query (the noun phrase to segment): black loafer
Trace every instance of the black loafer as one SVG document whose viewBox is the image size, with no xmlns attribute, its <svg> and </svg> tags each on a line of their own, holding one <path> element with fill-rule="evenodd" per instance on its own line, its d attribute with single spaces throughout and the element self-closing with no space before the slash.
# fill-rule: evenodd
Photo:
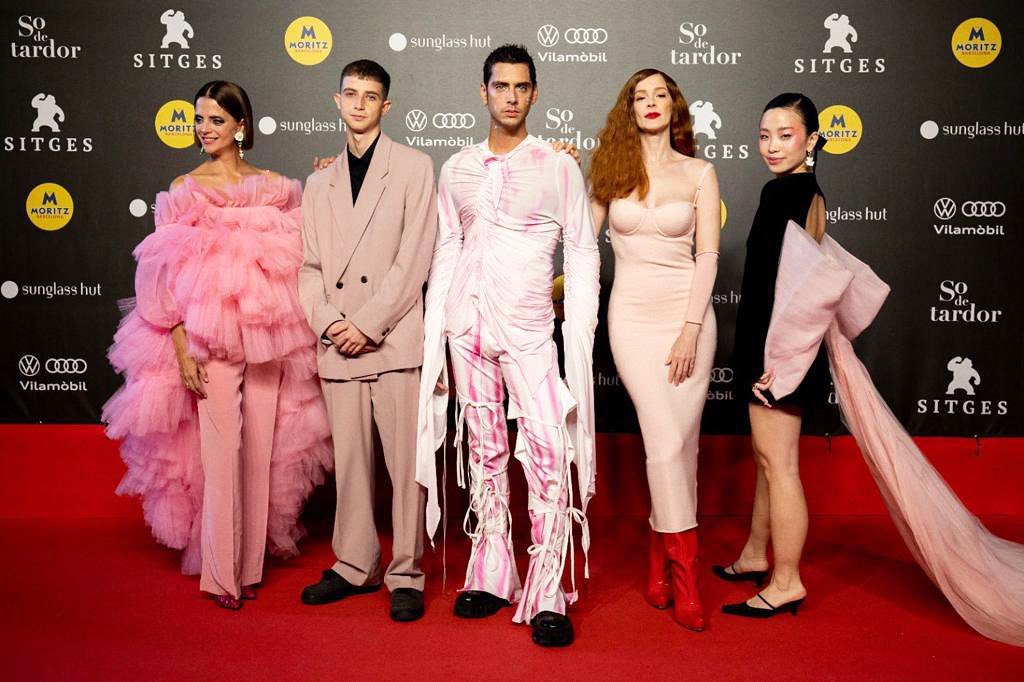
<svg viewBox="0 0 1024 682">
<path fill-rule="evenodd" d="M 548 611 L 541 611 L 531 621 L 533 642 L 544 647 L 561 647 L 570 645 L 574 640 L 574 634 L 571 622 L 566 615 Z"/>
<path fill-rule="evenodd" d="M 322 572 L 321 580 L 317 583 L 304 588 L 301 597 L 303 603 L 309 605 L 320 605 L 335 602 L 349 596 L 374 592 L 380 589 L 380 584 L 360 586 L 353 585 L 332 569 L 328 569 Z"/>
<path fill-rule="evenodd" d="M 423 592 L 413 588 L 398 588 L 393 591 L 391 596 L 390 615 L 392 620 L 400 622 L 416 621 L 424 615 L 424 605 Z"/>
<path fill-rule="evenodd" d="M 460 593 L 455 602 L 454 615 L 461 618 L 474 619 L 484 618 L 493 615 L 503 608 L 510 606 L 510 602 L 504 599 L 483 591 L 468 590 Z"/>
</svg>

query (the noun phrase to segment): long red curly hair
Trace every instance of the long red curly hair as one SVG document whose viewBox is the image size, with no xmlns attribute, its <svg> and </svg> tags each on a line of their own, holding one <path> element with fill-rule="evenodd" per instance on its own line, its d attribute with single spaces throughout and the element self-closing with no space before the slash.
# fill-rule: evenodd
<svg viewBox="0 0 1024 682">
<path fill-rule="evenodd" d="M 604 203 L 629 196 L 635 188 L 641 200 L 646 197 L 649 187 L 649 181 L 642 159 L 639 128 L 636 122 L 633 104 L 635 89 L 638 83 L 654 75 L 660 74 L 665 80 L 672 102 L 670 128 L 670 144 L 674 150 L 688 156 L 694 156 L 694 138 L 689 106 L 676 82 L 668 75 L 658 69 L 646 68 L 635 72 L 622 88 L 612 109 L 608 114 L 605 125 L 599 134 L 599 144 L 593 154 L 588 172 L 592 198 Z"/>
</svg>

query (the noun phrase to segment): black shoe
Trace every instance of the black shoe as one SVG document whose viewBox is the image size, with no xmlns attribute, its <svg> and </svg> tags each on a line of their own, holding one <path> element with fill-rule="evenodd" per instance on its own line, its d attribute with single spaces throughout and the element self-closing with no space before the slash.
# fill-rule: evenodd
<svg viewBox="0 0 1024 682">
<path fill-rule="evenodd" d="M 416 621 L 424 615 L 423 591 L 412 588 L 398 588 L 393 591 L 391 596 L 390 615 L 392 620 L 400 622 Z"/>
<path fill-rule="evenodd" d="M 751 607 L 745 602 L 723 605 L 722 610 L 724 614 L 755 618 L 770 618 L 780 613 L 789 612 L 796 617 L 799 606 L 804 602 L 804 598 L 802 598 L 785 603 L 778 606 L 774 606 L 769 602 L 759 593 L 755 596 L 762 601 L 769 608 L 761 608 Z"/>
<path fill-rule="evenodd" d="M 533 642 L 544 647 L 559 647 L 571 645 L 574 640 L 574 634 L 571 622 L 566 615 L 548 611 L 541 611 L 531 621 Z"/>
<path fill-rule="evenodd" d="M 349 596 L 374 592 L 380 589 L 380 584 L 359 586 L 353 585 L 332 569 L 328 569 L 322 572 L 321 580 L 317 583 L 304 588 L 301 597 L 303 603 L 309 605 L 317 605 L 335 602 Z"/>
<path fill-rule="evenodd" d="M 474 619 L 483 618 L 493 615 L 503 608 L 511 605 L 509 601 L 484 591 L 468 590 L 460 593 L 455 602 L 454 615 L 461 618 Z"/>
<path fill-rule="evenodd" d="M 750 581 L 761 587 L 769 571 L 760 571 L 736 572 L 735 563 L 727 567 L 716 565 L 712 566 L 712 572 L 721 579 L 730 582 L 737 582 Z"/>
</svg>

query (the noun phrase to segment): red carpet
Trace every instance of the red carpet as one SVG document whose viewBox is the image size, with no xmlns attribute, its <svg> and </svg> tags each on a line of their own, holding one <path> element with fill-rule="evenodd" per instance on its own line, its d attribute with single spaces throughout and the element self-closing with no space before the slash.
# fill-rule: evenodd
<svg viewBox="0 0 1024 682">
<path fill-rule="evenodd" d="M 110 493 L 121 468 L 96 427 L 18 427 L 0 427 L 0 463 L 8 474 L 0 487 L 0 542 L 5 549 L 2 597 L 6 626 L 2 639 L 9 679 L 293 679 L 496 678 L 641 679 L 1020 679 L 1024 651 L 985 639 L 965 625 L 911 559 L 888 517 L 856 512 L 878 506 L 877 494 L 847 443 L 816 452 L 812 438 L 803 470 L 813 515 L 803 577 L 811 595 L 798 617 L 782 616 L 765 622 L 728 618 L 716 611 L 719 604 L 749 596 L 751 587 L 722 583 L 709 574 L 709 563 L 731 559 L 743 541 L 748 520 L 741 516 L 707 516 L 702 523 L 703 594 L 711 620 L 707 632 L 688 633 L 643 602 L 640 591 L 646 543 L 642 496 L 636 500 L 637 452 L 633 437 L 605 437 L 601 486 L 593 520 L 592 580 L 585 584 L 581 603 L 571 610 L 578 640 L 569 650 L 545 651 L 529 643 L 529 628 L 511 625 L 511 609 L 483 622 L 462 622 L 450 614 L 468 548 L 458 535 L 449 541 L 448 592 L 442 591 L 440 553 L 428 552 L 427 616 L 416 624 L 394 624 L 387 617 L 386 591 L 322 607 L 302 606 L 297 594 L 330 563 L 329 495 L 319 494 L 307 516 L 311 531 L 302 556 L 285 563 L 269 562 L 260 598 L 236 614 L 218 609 L 199 594 L 197 580 L 179 575 L 177 553 L 156 546 L 143 525 L 137 503 L 117 499 Z M 962 441 L 930 441 L 927 449 L 967 502 L 983 514 L 988 527 L 1011 540 L 1024 541 L 1024 504 L 1019 493 L 1020 441 L 985 441 L 980 455 Z M 747 465 L 736 464 L 729 483 L 721 463 L 741 446 L 711 440 L 704 447 L 702 478 L 702 494 L 724 506 L 735 495 L 747 495 Z M 615 502 L 629 512 L 624 518 L 609 515 Z M 528 542 L 518 535 L 517 548 L 522 555 Z M 820 512 L 846 506 L 841 516 Z M 832 493 L 820 487 L 840 483 Z M 634 472 L 615 477 L 616 468 Z M 733 504 L 749 506 L 749 496 Z M 513 510 L 522 518 L 521 501 Z"/>
</svg>

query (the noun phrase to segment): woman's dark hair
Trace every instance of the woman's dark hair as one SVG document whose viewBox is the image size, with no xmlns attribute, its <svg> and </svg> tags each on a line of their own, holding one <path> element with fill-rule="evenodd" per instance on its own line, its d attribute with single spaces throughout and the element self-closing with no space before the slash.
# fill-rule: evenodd
<svg viewBox="0 0 1024 682">
<path fill-rule="evenodd" d="M 808 136 L 815 131 L 819 133 L 813 155 L 816 163 L 818 151 L 828 142 L 819 130 L 819 111 L 811 99 L 800 93 L 782 93 L 771 100 L 764 108 L 763 113 L 775 108 L 789 109 L 798 114 L 804 125 Z"/>
<path fill-rule="evenodd" d="M 248 95 L 242 87 L 230 81 L 217 80 L 209 82 L 201 87 L 196 94 L 193 100 L 194 106 L 201 97 L 211 98 L 223 109 L 239 122 L 244 122 L 244 138 L 241 145 L 241 149 L 248 150 L 253 147 L 254 133 L 254 124 L 251 105 Z M 196 147 L 202 146 L 197 133 L 194 133 Z"/>
</svg>

